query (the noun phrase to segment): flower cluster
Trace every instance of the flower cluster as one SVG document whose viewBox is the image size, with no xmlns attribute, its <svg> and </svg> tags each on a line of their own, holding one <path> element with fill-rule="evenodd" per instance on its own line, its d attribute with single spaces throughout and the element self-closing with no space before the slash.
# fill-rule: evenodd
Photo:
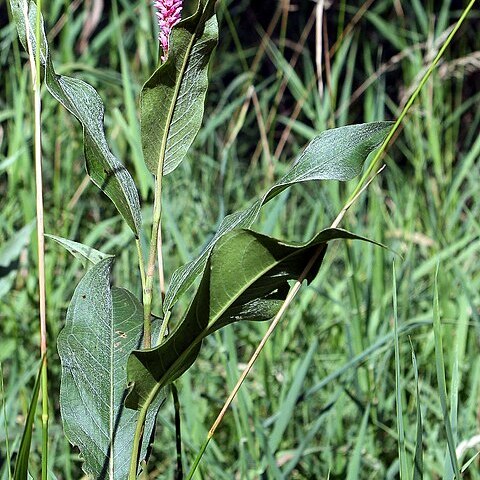
<svg viewBox="0 0 480 480">
<path fill-rule="evenodd" d="M 154 6 L 156 10 L 156 15 L 158 20 L 159 30 L 159 40 L 163 51 L 163 55 L 161 58 L 162 62 L 165 62 L 168 56 L 170 36 L 172 28 L 181 20 L 182 0 L 154 0 Z"/>
</svg>

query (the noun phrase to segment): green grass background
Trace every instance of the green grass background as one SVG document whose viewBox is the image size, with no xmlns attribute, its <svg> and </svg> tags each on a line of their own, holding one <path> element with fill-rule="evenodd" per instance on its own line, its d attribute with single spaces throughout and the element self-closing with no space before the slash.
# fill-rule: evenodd
<svg viewBox="0 0 480 480">
<path fill-rule="evenodd" d="M 424 479 L 453 478 L 447 447 L 446 425 L 451 424 L 455 446 L 480 434 L 480 195 L 480 89 L 480 12 L 476 7 L 412 109 L 387 159 L 385 170 L 347 216 L 343 226 L 387 245 L 399 255 L 363 243 L 332 244 L 321 272 L 311 286 L 305 287 L 266 347 L 203 458 L 197 479 L 395 479 L 403 468 L 412 476 L 415 450 L 423 445 Z M 198 253 L 225 214 L 245 206 L 282 175 L 309 140 L 328 127 L 394 118 L 461 13 L 462 1 L 378 0 L 369 3 L 340 0 L 325 10 L 324 61 L 322 96 L 319 91 L 316 73 L 315 3 L 304 0 L 256 2 L 219 1 L 220 41 L 212 62 L 204 125 L 185 163 L 165 180 L 163 235 L 166 275 Z M 35 233 L 27 227 L 35 218 L 33 157 L 33 105 L 28 64 L 3 0 L 0 4 L 0 357 L 0 479 L 8 479 L 12 464 L 7 457 L 18 448 L 39 358 L 38 302 Z M 141 86 L 155 66 L 157 55 L 156 28 L 148 2 L 108 1 L 96 18 L 94 2 L 53 0 L 42 7 L 58 72 L 85 79 L 97 88 L 106 104 L 106 128 L 112 151 L 126 164 L 138 184 L 148 233 L 153 180 L 142 164 L 136 103 Z M 116 255 L 115 283 L 140 293 L 136 253 L 131 233 L 103 194 L 85 180 L 80 126 L 45 90 L 43 97 L 44 190 L 47 232 L 75 240 Z M 180 393 L 185 465 L 190 465 L 218 411 L 268 325 L 247 323 L 225 328 L 206 340 L 197 363 L 176 383 Z M 82 265 L 52 241 L 47 241 L 47 311 L 49 330 L 50 466 L 57 479 L 81 479 L 80 457 L 63 436 L 58 403 L 60 365 L 55 345 L 70 297 L 83 272 Z M 306 240 L 333 220 L 355 185 L 328 182 L 293 188 L 265 207 L 255 229 L 283 238 Z M 173 478 L 175 463 L 172 401 L 161 410 L 148 478 Z M 39 478 L 41 435 L 38 422 L 32 446 L 31 473 Z M 462 467 L 480 450 L 479 439 L 458 458 Z M 480 479 L 479 459 L 473 459 L 463 478 Z M 438 387 L 438 365 L 443 357 L 447 392 Z M 419 409 L 423 425 L 418 431 Z M 432 307 L 438 293 L 438 310 Z"/>
</svg>

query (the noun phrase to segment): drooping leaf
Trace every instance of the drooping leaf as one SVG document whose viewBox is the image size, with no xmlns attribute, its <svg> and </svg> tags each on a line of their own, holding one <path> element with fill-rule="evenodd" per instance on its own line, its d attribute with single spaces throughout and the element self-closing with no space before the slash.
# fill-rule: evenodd
<svg viewBox="0 0 480 480">
<path fill-rule="evenodd" d="M 42 17 L 40 53 L 41 63 L 44 68 L 44 76 L 46 85 L 51 94 L 72 114 L 76 117 L 83 127 L 84 150 L 87 172 L 92 180 L 113 202 L 118 210 L 134 233 L 138 237 L 141 224 L 141 213 L 138 194 L 134 181 L 125 167 L 111 152 L 105 137 L 103 121 L 104 117 L 104 106 L 100 97 L 93 87 L 82 80 L 57 74 L 54 70 L 44 29 Z M 29 2 L 28 16 L 29 20 L 29 28 L 26 24 L 23 12 L 24 0 L 10 0 L 11 10 L 21 42 L 26 49 L 27 43 L 27 27 L 34 53 L 36 46 L 35 30 L 37 10 L 35 2 Z"/>
<path fill-rule="evenodd" d="M 152 174 L 157 175 L 160 159 L 164 158 L 163 171 L 165 175 L 171 172 L 181 163 L 198 132 L 202 122 L 205 98 L 208 86 L 208 63 L 218 38 L 218 28 L 214 8 L 216 0 L 199 0 L 196 13 L 182 21 L 172 29 L 169 52 L 167 61 L 157 69 L 143 87 L 141 99 L 141 123 L 142 145 L 146 164 Z"/>
<path fill-rule="evenodd" d="M 38 402 L 41 380 L 42 371 L 45 363 L 43 358 L 42 358 L 37 375 L 27 416 L 18 453 L 16 460 L 13 480 L 25 480 L 28 476 L 28 464 L 30 453 L 32 434 L 35 417 L 36 407 Z"/>
<path fill-rule="evenodd" d="M 336 180 L 345 181 L 350 180 L 359 174 L 368 155 L 379 146 L 386 136 L 392 124 L 391 122 L 375 122 L 371 123 L 347 126 L 325 131 L 310 142 L 296 163 L 288 173 L 278 181 L 257 201 L 248 209 L 228 215 L 224 219 L 215 235 L 200 256 L 191 262 L 179 268 L 173 273 L 171 283 L 164 302 L 164 313 L 170 310 L 179 298 L 192 284 L 197 276 L 204 270 L 208 256 L 217 241 L 226 233 L 236 228 L 247 228 L 251 226 L 257 217 L 262 206 L 286 189 L 294 184 L 317 180 Z"/>
<path fill-rule="evenodd" d="M 60 405 L 65 434 L 71 443 L 78 446 L 84 459 L 83 470 L 97 479 L 123 480 L 127 478 L 130 458 L 137 417 L 137 413 L 124 407 L 127 382 L 126 369 L 128 355 L 134 348 L 140 348 L 143 322 L 143 308 L 132 293 L 124 289 L 110 287 L 110 274 L 113 258 L 106 258 L 95 265 L 87 272 L 75 290 L 66 318 L 65 326 L 58 338 L 58 349 L 62 365 L 62 377 L 60 393 Z M 146 456 L 147 444 L 154 426 L 155 419 L 160 403 L 156 403 L 147 416 L 141 455 Z M 160 395 L 158 402 L 163 401 Z"/>
<path fill-rule="evenodd" d="M 66 249 L 68 251 L 76 258 L 83 260 L 87 260 L 94 265 L 107 258 L 112 258 L 113 256 L 109 254 L 106 254 L 84 244 L 67 239 L 57 236 L 49 234 L 45 234 L 46 237 L 50 238 Z"/>
<path fill-rule="evenodd" d="M 322 249 L 307 277 L 308 282 L 314 278 L 322 262 L 328 241 L 336 239 L 364 239 L 339 228 L 322 230 L 313 240 L 304 244 L 284 242 L 252 231 L 239 229 L 225 235 L 217 242 L 210 255 L 197 293 L 185 316 L 163 343 L 155 348 L 133 352 L 128 359 L 128 379 L 131 389 L 125 403 L 130 408 L 143 408 L 153 398 L 159 390 L 177 378 L 190 367 L 198 354 L 203 338 L 225 325 L 242 320 L 268 320 L 278 312 L 289 290 L 288 280 L 298 278 L 318 248 Z"/>
</svg>

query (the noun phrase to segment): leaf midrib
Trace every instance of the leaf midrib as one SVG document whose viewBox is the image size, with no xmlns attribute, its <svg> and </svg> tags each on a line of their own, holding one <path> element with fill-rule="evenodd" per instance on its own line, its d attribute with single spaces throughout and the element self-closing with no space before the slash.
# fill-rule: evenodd
<svg viewBox="0 0 480 480">
<path fill-rule="evenodd" d="M 270 270 L 296 253 L 301 249 L 315 244 L 310 245 L 308 243 L 305 245 L 296 247 L 291 245 L 286 245 L 296 249 L 280 260 L 275 262 L 263 270 L 249 281 L 244 288 L 239 290 L 239 294 L 234 299 L 227 303 L 226 307 L 223 309 L 215 316 L 213 321 L 208 323 L 207 327 L 199 334 L 171 365 L 162 376 L 161 380 L 157 382 L 150 392 L 142 408 L 151 403 L 160 389 L 167 385 L 165 378 L 171 377 L 171 374 L 188 356 L 196 345 L 205 337 L 204 333 L 211 329 L 212 327 L 231 306 L 237 298 L 245 292 L 249 287 Z M 318 245 L 322 244 L 328 242 L 319 242 Z M 180 326 L 183 322 L 178 325 Z"/>
<path fill-rule="evenodd" d="M 173 96 L 167 116 L 165 134 L 162 140 L 157 168 L 157 178 L 161 178 L 163 174 L 167 145 L 170 133 L 172 120 L 173 118 L 179 94 L 186 70 L 191 52 L 196 39 L 197 39 L 198 27 L 201 21 L 196 27 L 184 56 L 184 58 L 180 72 L 180 80 L 176 83 Z M 194 16 L 200 15 L 201 19 L 205 10 L 200 13 L 202 6 L 201 0 L 199 3 L 199 8 Z"/>
<path fill-rule="evenodd" d="M 109 166 L 113 167 L 111 163 L 107 157 L 103 155 L 103 149 L 106 145 L 107 150 L 124 169 L 126 167 L 113 155 L 108 144 L 105 139 L 105 145 L 102 145 L 92 133 L 88 123 L 81 119 L 80 111 L 76 105 L 75 99 L 69 95 L 59 80 L 61 78 L 68 78 L 81 84 L 91 87 L 88 83 L 76 78 L 58 74 L 55 70 L 52 61 L 48 44 L 45 45 L 46 52 L 44 64 L 45 73 L 45 82 L 50 93 L 78 120 L 82 127 L 84 140 L 84 151 L 85 149 L 85 139 L 88 137 L 94 143 Z M 71 105 L 75 109 L 76 113 L 65 104 L 64 100 L 59 98 L 48 86 L 51 81 L 56 82 L 60 90 L 67 98 Z M 112 168 L 112 173 L 125 197 L 128 198 L 127 192 L 124 187 L 123 182 L 119 181 L 115 168 Z M 138 230 L 135 213 L 132 209 L 130 204 L 127 200 L 127 206 L 131 216 L 133 224 L 137 234 Z M 100 123 L 100 130 L 105 138 L 105 126 Z M 98 100 L 102 104 L 103 114 L 105 116 L 105 107 L 99 95 Z M 88 174 L 97 187 L 104 191 L 98 183 Z M 52 73 L 50 81 L 47 74 L 50 69 Z M 94 90 L 95 93 L 99 94 Z"/>
</svg>

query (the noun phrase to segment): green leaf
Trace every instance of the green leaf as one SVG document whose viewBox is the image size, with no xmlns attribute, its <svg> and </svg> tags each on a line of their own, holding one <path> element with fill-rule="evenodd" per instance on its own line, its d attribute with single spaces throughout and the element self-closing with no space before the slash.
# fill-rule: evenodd
<svg viewBox="0 0 480 480">
<path fill-rule="evenodd" d="M 143 308 L 132 293 L 124 289 L 110 287 L 110 275 L 113 259 L 106 258 L 95 265 L 87 272 L 77 287 L 67 312 L 65 327 L 58 337 L 58 349 L 62 365 L 62 377 L 60 393 L 60 404 L 65 434 L 71 443 L 78 446 L 84 459 L 83 469 L 87 474 L 99 479 L 122 480 L 128 477 L 130 455 L 137 417 L 137 412 L 125 409 L 124 404 L 127 382 L 126 370 L 127 358 L 131 351 L 141 345 L 143 318 Z M 159 396 L 156 408 L 152 408 L 147 417 L 142 448 L 142 458 L 146 457 L 147 445 L 154 427 L 155 418 L 163 397 Z"/>
<path fill-rule="evenodd" d="M 30 451 L 36 408 L 38 401 L 43 367 L 45 362 L 42 358 L 34 386 L 32 398 L 30 404 L 24 429 L 15 466 L 14 475 L 14 480 L 25 480 L 28 476 L 28 463 Z"/>
<path fill-rule="evenodd" d="M 451 465 L 451 469 L 454 473 L 457 480 L 461 479 L 460 471 L 456 454 L 456 446 L 453 433 L 452 426 L 448 413 L 447 402 L 447 394 L 445 378 L 445 370 L 441 323 L 438 290 L 438 275 L 439 265 L 437 262 L 437 268 L 435 273 L 434 282 L 433 320 L 433 328 L 435 348 L 435 358 L 439 397 L 443 416 L 443 421 L 446 433 L 447 440 L 448 454 L 450 458 Z"/>
<path fill-rule="evenodd" d="M 169 52 L 167 61 L 157 69 L 143 87 L 141 98 L 141 122 L 142 144 L 146 165 L 152 174 L 157 175 L 159 166 L 163 159 L 163 175 L 171 172 L 179 165 L 186 155 L 201 126 L 204 110 L 204 103 L 208 85 L 208 63 L 218 38 L 218 29 L 216 17 L 214 12 L 215 0 L 200 0 L 195 14 L 182 21 L 172 29 Z"/>
<path fill-rule="evenodd" d="M 346 478 L 348 480 L 355 480 L 362 477 L 361 473 L 362 469 L 361 464 L 362 457 L 362 453 L 365 447 L 365 443 L 368 426 L 368 422 L 370 411 L 370 404 L 368 404 L 362 419 L 356 443 L 353 452 L 349 456 L 349 460 Z"/>
<path fill-rule="evenodd" d="M 417 419 L 416 424 L 416 434 L 413 469 L 412 480 L 423 480 L 423 473 L 424 469 L 423 464 L 423 425 L 421 409 L 421 403 L 419 384 L 419 377 L 416 356 L 412 345 L 411 343 L 412 358 L 412 362 L 414 370 L 415 378 L 416 402 L 416 415 Z"/>
<path fill-rule="evenodd" d="M 45 234 L 46 237 L 50 238 L 66 249 L 68 251 L 76 258 L 83 260 L 87 260 L 94 265 L 107 258 L 112 258 L 114 255 L 106 254 L 84 244 L 50 234 Z"/>
<path fill-rule="evenodd" d="M 348 181 L 360 174 L 364 163 L 369 154 L 378 147 L 385 138 L 392 124 L 391 122 L 375 122 L 371 123 L 347 126 L 325 131 L 311 141 L 290 171 L 270 188 L 262 197 L 246 210 L 234 213 L 225 217 L 217 232 L 200 256 L 193 261 L 176 270 L 172 276 L 171 283 L 164 302 L 164 312 L 167 313 L 192 284 L 197 276 L 204 270 L 209 253 L 221 237 L 228 232 L 236 228 L 247 228 L 251 226 L 257 217 L 261 207 L 289 187 L 295 184 L 316 180 L 333 180 Z"/>
<path fill-rule="evenodd" d="M 136 236 L 140 235 L 141 215 L 138 193 L 133 180 L 126 168 L 111 152 L 106 141 L 103 122 L 104 116 L 104 106 L 100 97 L 93 87 L 85 82 L 75 78 L 59 75 L 55 72 L 50 55 L 42 18 L 41 27 L 41 63 L 44 68 L 45 82 L 49 91 L 68 111 L 76 117 L 83 127 L 84 149 L 87 171 L 92 181 L 112 200 L 116 207 Z M 27 44 L 27 27 L 23 13 L 24 0 L 10 0 L 13 16 L 21 42 L 25 49 Z M 37 9 L 34 2 L 30 2 L 28 14 L 29 22 L 29 35 L 33 48 L 36 53 L 35 29 Z"/>
<path fill-rule="evenodd" d="M 287 395 L 278 409 L 278 416 L 270 433 L 268 441 L 269 450 L 273 453 L 277 452 L 281 442 L 284 438 L 285 433 L 292 420 L 294 414 L 297 407 L 299 398 L 303 392 L 305 378 L 313 359 L 318 346 L 318 341 L 315 337 L 311 342 L 307 352 L 298 367 L 293 373 L 293 380 Z"/>
<path fill-rule="evenodd" d="M 240 229 L 223 236 L 217 243 L 211 253 L 197 293 L 186 315 L 163 343 L 155 348 L 133 352 L 128 359 L 128 378 L 131 389 L 125 403 L 130 408 L 141 408 L 148 405 L 160 389 L 176 379 L 191 366 L 199 352 L 202 339 L 225 325 L 242 320 L 267 320 L 276 315 L 289 290 L 288 280 L 298 278 L 319 247 L 334 239 L 364 239 L 339 228 L 322 230 L 313 240 L 304 244 L 284 242 L 249 230 Z M 307 276 L 307 281 L 311 281 L 315 276 L 322 262 L 326 248 L 324 248 Z"/>
<path fill-rule="evenodd" d="M 393 282 L 393 288 L 392 286 L 393 296 L 394 326 L 394 344 L 395 366 L 395 386 L 396 408 L 396 412 L 398 439 L 399 467 L 400 479 L 405 480 L 409 478 L 408 462 L 405 443 L 404 416 L 403 412 L 402 391 L 400 353 L 400 349 L 398 327 L 398 308 L 397 293 L 396 274 L 395 263 L 393 263 L 393 270 L 392 274 Z"/>
</svg>

